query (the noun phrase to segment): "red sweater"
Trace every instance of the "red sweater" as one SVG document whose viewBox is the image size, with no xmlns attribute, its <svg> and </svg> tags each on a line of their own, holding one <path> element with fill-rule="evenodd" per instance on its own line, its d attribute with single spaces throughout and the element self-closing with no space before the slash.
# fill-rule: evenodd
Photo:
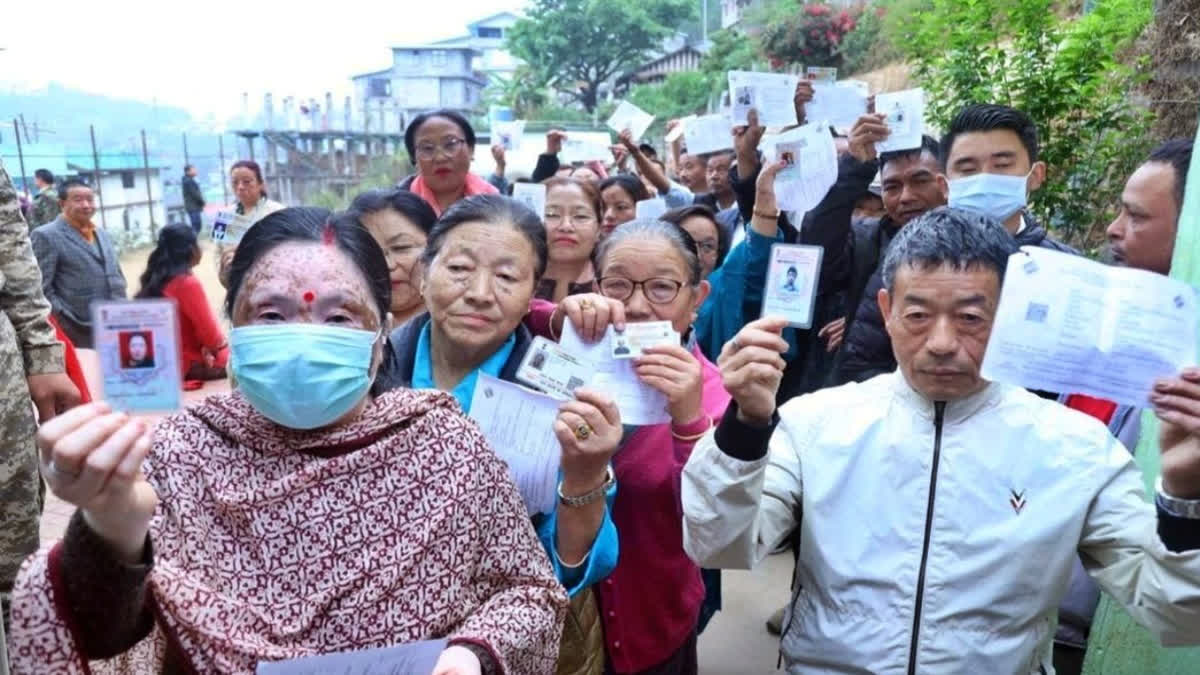
<svg viewBox="0 0 1200 675">
<path fill-rule="evenodd" d="M 201 282 L 190 273 L 178 275 L 167 283 L 163 290 L 164 297 L 172 298 L 177 302 L 180 330 L 181 370 L 184 374 L 193 363 L 203 363 L 202 346 L 214 351 L 225 345 L 225 338 L 210 307 Z M 218 363 L 223 359 L 218 356 Z"/>
</svg>

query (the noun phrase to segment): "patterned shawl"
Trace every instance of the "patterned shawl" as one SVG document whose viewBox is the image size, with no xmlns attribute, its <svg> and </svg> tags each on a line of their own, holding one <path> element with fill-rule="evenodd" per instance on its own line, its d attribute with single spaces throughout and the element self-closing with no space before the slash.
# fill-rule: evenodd
<svg viewBox="0 0 1200 675">
<path fill-rule="evenodd" d="M 149 581 L 156 622 L 150 637 L 116 659 L 86 662 L 77 645 L 54 551 L 47 547 L 24 563 L 13 597 L 11 653 L 15 673 L 159 672 L 168 642 L 199 672 L 252 672 L 257 662 L 376 647 L 441 637 L 489 650 L 505 673 L 553 673 L 566 600 L 503 463 L 493 454 L 475 425 L 460 414 L 449 394 L 396 389 L 375 399 L 356 421 L 336 429 L 301 432 L 278 427 L 257 413 L 239 393 L 214 396 L 159 423 L 146 471 L 161 500 L 150 528 L 155 558 Z"/>
</svg>

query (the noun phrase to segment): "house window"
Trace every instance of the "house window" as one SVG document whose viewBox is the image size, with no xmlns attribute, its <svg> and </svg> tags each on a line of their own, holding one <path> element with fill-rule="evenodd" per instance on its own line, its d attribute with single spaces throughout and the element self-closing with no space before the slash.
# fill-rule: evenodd
<svg viewBox="0 0 1200 675">
<path fill-rule="evenodd" d="M 368 97 L 375 98 L 387 98 L 391 96 L 391 83 L 390 79 L 384 78 L 371 78 L 368 82 Z"/>
<path fill-rule="evenodd" d="M 477 29 L 477 36 L 481 38 L 494 38 L 498 39 L 503 37 L 503 32 L 502 28 L 496 27 L 491 27 L 479 26 Z"/>
<path fill-rule="evenodd" d="M 123 188 L 127 189 L 131 189 L 135 187 L 135 179 L 134 172 L 130 171 L 121 171 L 121 179 Z"/>
<path fill-rule="evenodd" d="M 429 53 L 432 65 L 436 67 L 444 67 L 447 62 L 447 52 L 440 50 L 436 50 Z"/>
</svg>

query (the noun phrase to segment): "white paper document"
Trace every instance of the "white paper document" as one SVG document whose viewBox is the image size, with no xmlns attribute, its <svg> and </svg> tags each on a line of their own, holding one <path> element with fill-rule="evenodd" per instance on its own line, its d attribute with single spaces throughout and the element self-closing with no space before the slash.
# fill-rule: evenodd
<svg viewBox="0 0 1200 675">
<path fill-rule="evenodd" d="M 1196 365 L 1197 296 L 1195 290 L 1184 282 L 1142 270 L 1112 267 L 1080 257 L 1036 247 L 1024 247 L 1008 260 L 1003 291 L 982 366 L 983 378 L 1054 393 L 1079 393 L 1146 408 L 1154 379 L 1176 375 L 1185 367 Z"/>
<path fill-rule="evenodd" d="M 657 219 L 667 212 L 668 210 L 665 198 L 661 197 L 638 201 L 635 206 L 636 210 L 635 214 L 637 219 Z"/>
<path fill-rule="evenodd" d="M 553 429 L 561 402 L 553 398 L 505 381 L 480 373 L 475 388 L 469 416 L 476 421 L 495 453 L 507 463 L 511 477 L 521 493 L 530 514 L 550 512 L 555 506 L 557 485 L 561 456 L 561 447 Z"/>
<path fill-rule="evenodd" d="M 812 328 L 813 313 L 823 251 L 821 246 L 776 243 L 772 246 L 761 315 L 762 317 L 775 316 L 787 318 L 790 326 L 805 329 Z"/>
<path fill-rule="evenodd" d="M 634 142 L 640 140 L 654 121 L 654 116 L 646 112 L 629 102 L 623 100 L 618 105 L 606 124 L 609 128 L 618 133 L 628 129 L 632 134 Z"/>
<path fill-rule="evenodd" d="M 793 74 L 786 74 L 740 71 L 729 71 L 728 76 L 733 126 L 743 126 L 748 124 L 747 116 L 751 107 L 757 111 L 760 125 L 768 127 L 781 127 L 797 124 L 794 102 L 796 89 L 800 76 Z"/>
<path fill-rule="evenodd" d="M 592 132 L 570 131 L 564 140 L 560 160 L 564 164 L 594 160 L 601 160 L 606 161 L 612 159 L 611 148 L 611 137 L 609 132 Z"/>
<path fill-rule="evenodd" d="M 519 151 L 526 124 L 526 120 L 518 120 L 516 121 L 497 121 L 492 124 L 492 145 L 499 145 L 504 148 L 506 152 L 514 152 Z"/>
<path fill-rule="evenodd" d="M 855 85 L 843 82 L 830 84 L 814 82 L 813 100 L 805 105 L 806 119 L 811 122 L 828 123 L 840 128 L 851 127 L 863 115 L 867 113 L 868 105 L 868 95 Z"/>
<path fill-rule="evenodd" d="M 632 361 L 612 358 L 615 330 L 610 326 L 604 338 L 594 343 L 584 342 L 575 331 L 571 322 L 565 321 L 559 344 L 570 353 L 591 363 L 594 369 L 592 378 L 586 386 L 604 393 L 613 398 L 619 408 L 622 424 L 631 425 L 648 425 L 670 422 L 667 399 L 662 393 L 645 384 L 638 378 Z"/>
<path fill-rule="evenodd" d="M 697 115 L 689 115 L 678 120 L 678 123 L 666 134 L 665 139 L 666 142 L 671 143 L 682 137 L 687 124 L 696 119 Z"/>
<path fill-rule="evenodd" d="M 885 114 L 890 133 L 887 139 L 876 143 L 876 148 L 879 153 L 920 148 L 925 127 L 924 113 L 925 109 L 924 89 L 912 89 L 903 91 L 876 95 L 875 113 Z"/>
<path fill-rule="evenodd" d="M 714 114 L 697 117 L 687 122 L 684 128 L 684 138 L 687 151 L 691 154 L 704 154 L 733 148 L 732 125 L 728 116 L 724 114 Z"/>
<path fill-rule="evenodd" d="M 512 188 L 512 198 L 517 201 L 522 203 L 529 207 L 537 215 L 539 219 L 544 219 L 547 189 L 545 185 L 540 183 L 513 183 Z"/>
<path fill-rule="evenodd" d="M 786 162 L 787 166 L 777 174 L 774 185 L 779 208 L 784 211 L 803 213 L 813 209 L 825 196 L 836 181 L 838 173 L 836 148 L 827 125 L 815 122 L 780 134 L 772 138 L 773 160 Z"/>
</svg>

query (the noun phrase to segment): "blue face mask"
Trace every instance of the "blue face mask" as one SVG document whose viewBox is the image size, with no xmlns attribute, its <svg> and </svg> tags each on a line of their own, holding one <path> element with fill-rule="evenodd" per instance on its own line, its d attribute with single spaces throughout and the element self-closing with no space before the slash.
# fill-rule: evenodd
<svg viewBox="0 0 1200 675">
<path fill-rule="evenodd" d="M 1032 171 L 1024 176 L 982 173 L 949 181 L 949 194 L 948 203 L 950 207 L 965 209 L 989 216 L 1002 223 L 1027 205 L 1027 180 Z"/>
<path fill-rule="evenodd" d="M 371 384 L 370 372 L 374 346 L 379 334 L 368 331 L 305 323 L 239 326 L 230 332 L 231 367 L 239 389 L 256 410 L 272 421 L 289 428 L 307 430 L 329 425 L 349 412 L 366 394 Z"/>
</svg>

